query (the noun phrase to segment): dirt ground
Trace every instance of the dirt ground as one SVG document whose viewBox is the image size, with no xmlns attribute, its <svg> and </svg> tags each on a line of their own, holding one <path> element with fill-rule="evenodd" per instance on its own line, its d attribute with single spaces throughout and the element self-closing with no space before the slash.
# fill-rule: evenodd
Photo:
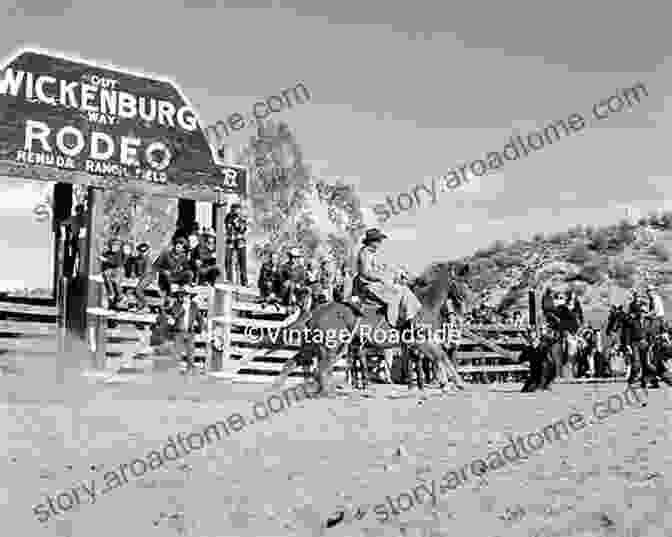
<svg viewBox="0 0 672 537">
<path fill-rule="evenodd" d="M 270 537 L 278 536 L 391 537 L 443 537 L 468 534 L 473 537 L 672 536 L 672 444 L 670 440 L 672 393 L 666 388 L 649 391 L 647 407 L 635 404 L 601 422 L 544 447 L 524 461 L 492 471 L 438 497 L 437 505 L 427 500 L 383 524 L 376 517 L 373 507 L 453 470 L 508 443 L 507 434 L 524 435 L 578 412 L 590 417 L 594 402 L 624 391 L 625 384 L 592 386 L 558 385 L 549 393 L 519 394 L 520 385 L 473 386 L 472 392 L 441 395 L 429 389 L 425 400 L 405 389 L 374 385 L 367 397 L 346 393 L 332 399 L 306 400 L 206 447 L 136 478 L 129 474 L 127 482 L 102 495 L 106 473 L 164 446 L 169 436 L 201 429 L 236 412 L 251 417 L 252 401 L 263 400 L 263 386 L 231 384 L 202 377 L 186 378 L 173 371 L 139 378 L 130 383 L 105 385 L 82 378 L 76 367 L 55 381 L 45 364 L 0 378 L 0 426 L 7 432 L 0 459 L 1 535 L 77 537 L 107 536 Z M 47 523 L 39 522 L 33 507 L 93 479 L 98 491 L 95 504 L 81 492 L 80 504 L 67 512 L 50 513 Z M 342 521 L 327 529 L 324 523 L 343 509 Z M 361 521 L 352 519 L 358 507 L 367 512 Z"/>
</svg>

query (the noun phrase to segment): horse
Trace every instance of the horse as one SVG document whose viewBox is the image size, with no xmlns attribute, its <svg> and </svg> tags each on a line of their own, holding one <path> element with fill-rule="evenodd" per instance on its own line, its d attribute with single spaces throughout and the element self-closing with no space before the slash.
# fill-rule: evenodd
<svg viewBox="0 0 672 537">
<path fill-rule="evenodd" d="M 317 306 L 311 313 L 308 319 L 299 319 L 311 329 L 313 334 L 321 333 L 323 341 L 327 333 L 347 333 L 355 336 L 337 346 L 330 346 L 305 342 L 303 346 L 318 357 L 318 368 L 316 379 L 320 385 L 322 393 L 327 393 L 331 371 L 336 362 L 347 355 L 353 347 L 362 360 L 365 374 L 367 368 L 365 353 L 366 347 L 381 350 L 399 347 L 400 332 L 410 328 L 411 323 L 407 322 L 398 327 L 390 326 L 384 307 L 378 302 L 364 296 L 357 306 L 344 302 L 330 302 Z M 439 311 L 448 298 L 458 307 L 464 304 L 468 295 L 466 277 L 469 271 L 468 265 L 463 266 L 457 273 L 454 266 L 448 264 L 440 266 L 432 283 L 416 286 L 413 290 L 423 307 L 413 321 L 414 325 L 436 330 L 443 326 Z M 409 352 L 427 357 L 438 365 L 441 383 L 444 390 L 450 376 L 456 388 L 466 390 L 466 384 L 439 344 L 425 337 L 418 341 L 411 338 L 406 346 Z M 296 359 L 290 359 L 274 382 L 273 389 L 282 386 L 297 364 Z M 371 337 L 373 333 L 384 335 L 384 338 Z M 418 366 L 418 375 L 421 383 L 422 372 Z M 288 329 L 297 328 L 291 325 Z"/>
</svg>

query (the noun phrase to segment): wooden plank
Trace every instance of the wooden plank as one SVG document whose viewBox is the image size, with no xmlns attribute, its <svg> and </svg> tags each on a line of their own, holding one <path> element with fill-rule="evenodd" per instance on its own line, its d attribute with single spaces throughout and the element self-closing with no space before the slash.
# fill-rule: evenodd
<svg viewBox="0 0 672 537">
<path fill-rule="evenodd" d="M 486 352 L 474 351 L 462 351 L 458 350 L 456 354 L 457 359 L 465 360 L 486 359 L 510 359 L 517 360 L 517 358 L 520 354 L 519 352 L 515 353 L 515 358 L 504 357 L 499 353 Z"/>
<path fill-rule="evenodd" d="M 488 339 L 477 334 L 473 332 L 466 327 L 462 329 L 463 334 L 472 340 L 476 341 L 486 347 L 497 353 L 501 353 L 502 356 L 512 359 L 515 359 L 515 354 L 507 350 Z"/>
<path fill-rule="evenodd" d="M 30 314 L 46 316 L 57 316 L 57 310 L 55 306 L 30 305 L 28 304 L 15 303 L 0 301 L 0 311 L 4 312 L 13 313 Z"/>
<path fill-rule="evenodd" d="M 4 338 L 8 339 L 15 338 L 38 337 L 43 338 L 55 338 L 57 335 L 57 330 L 55 324 L 47 323 L 30 323 L 18 321 L 0 321 L 0 338 Z"/>
<path fill-rule="evenodd" d="M 230 283 L 216 283 L 215 286 L 218 290 L 229 291 L 242 295 L 256 297 L 260 297 L 260 291 L 255 287 L 243 287 L 238 285 L 234 285 Z"/>
<path fill-rule="evenodd" d="M 117 311 L 102 308 L 94 307 L 92 308 L 87 308 L 87 313 L 92 316 L 97 317 L 105 317 L 112 320 L 124 322 L 142 323 L 147 324 L 152 324 L 156 322 L 156 314 L 141 314 L 129 312 Z"/>
<path fill-rule="evenodd" d="M 469 324 L 464 327 L 471 331 L 484 332 L 516 332 L 520 333 L 525 332 L 529 329 L 528 325 L 517 327 L 513 325 L 505 324 Z"/>
<path fill-rule="evenodd" d="M 462 366 L 457 368 L 460 373 L 479 373 L 514 372 L 518 372 L 529 371 L 529 367 L 521 365 L 507 365 L 503 366 Z"/>
</svg>

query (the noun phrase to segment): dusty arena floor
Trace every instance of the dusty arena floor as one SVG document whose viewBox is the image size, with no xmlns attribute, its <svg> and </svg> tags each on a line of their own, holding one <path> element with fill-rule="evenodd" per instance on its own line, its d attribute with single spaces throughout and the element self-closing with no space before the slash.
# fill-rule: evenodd
<svg viewBox="0 0 672 537">
<path fill-rule="evenodd" d="M 413 490 L 438 488 L 444 476 L 510 443 L 507 434 L 526 435 L 579 411 L 590 421 L 594 403 L 624 392 L 625 384 L 555 386 L 552 392 L 522 395 L 518 385 L 474 386 L 472 392 L 443 395 L 429 389 L 425 398 L 401 388 L 374 385 L 367 397 L 346 393 L 332 399 L 304 400 L 262 422 L 254 423 L 202 449 L 136 477 L 126 470 L 127 480 L 101 492 L 113 471 L 167 445 L 168 437 L 200 430 L 237 412 L 250 417 L 252 401 L 261 400 L 264 387 L 211 381 L 204 377 L 187 379 L 172 371 L 139 382 L 104 386 L 70 373 L 56 387 L 47 372 L 0 377 L 1 425 L 6 434 L 0 459 L 2 535 L 77 537 L 107 536 L 208 537 L 341 536 L 437 537 L 467 535 L 471 537 L 672 536 L 672 444 L 670 440 L 672 393 L 665 388 L 650 391 L 646 407 L 636 401 L 598 423 L 547 444 L 521 462 L 511 463 L 437 494 L 436 503 L 427 496 L 412 498 Z M 379 523 L 390 501 L 395 505 L 409 501 L 414 503 L 408 510 Z M 73 489 L 77 490 L 79 505 L 71 506 Z M 95 504 L 85 489 L 96 490 Z"/>
</svg>

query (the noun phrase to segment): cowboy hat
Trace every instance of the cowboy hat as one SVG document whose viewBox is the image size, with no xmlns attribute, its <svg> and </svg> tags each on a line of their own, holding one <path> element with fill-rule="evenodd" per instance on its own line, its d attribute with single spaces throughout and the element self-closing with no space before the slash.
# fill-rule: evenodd
<svg viewBox="0 0 672 537">
<path fill-rule="evenodd" d="M 137 251 L 141 253 L 144 253 L 150 250 L 151 248 L 149 244 L 145 242 L 143 242 L 137 246 Z"/>
<path fill-rule="evenodd" d="M 301 251 L 297 247 L 293 247 L 288 250 L 287 255 L 291 257 L 301 257 L 302 255 Z"/>
<path fill-rule="evenodd" d="M 216 234 L 212 228 L 205 228 L 202 233 L 203 236 L 206 237 L 212 237 L 216 238 Z"/>
<path fill-rule="evenodd" d="M 385 239 L 389 237 L 376 228 L 372 228 L 367 230 L 363 239 L 363 243 L 368 243 Z"/>
</svg>

